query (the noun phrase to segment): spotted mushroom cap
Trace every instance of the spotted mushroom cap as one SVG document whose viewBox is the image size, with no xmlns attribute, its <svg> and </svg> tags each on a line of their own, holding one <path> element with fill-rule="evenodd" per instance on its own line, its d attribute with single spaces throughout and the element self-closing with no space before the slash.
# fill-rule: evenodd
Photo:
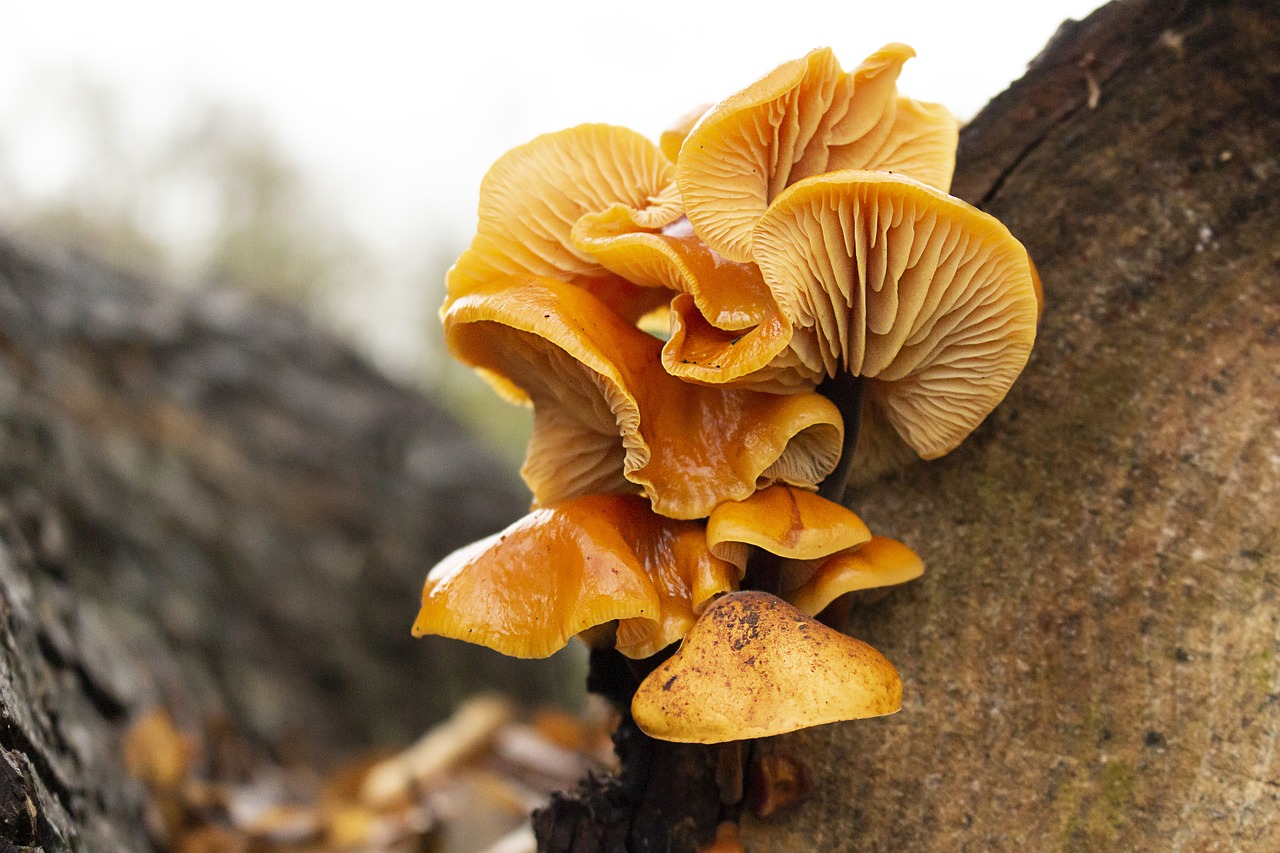
<svg viewBox="0 0 1280 853">
<path fill-rule="evenodd" d="M 892 714 L 901 708 L 901 681 L 893 665 L 870 646 L 821 624 L 775 596 L 763 592 L 747 591 L 725 594 L 708 607 L 674 655 L 659 666 L 639 685 L 632 702 L 632 715 L 642 730 L 653 738 L 681 742 L 714 743 L 764 737 L 831 722 Z"/>
</svg>

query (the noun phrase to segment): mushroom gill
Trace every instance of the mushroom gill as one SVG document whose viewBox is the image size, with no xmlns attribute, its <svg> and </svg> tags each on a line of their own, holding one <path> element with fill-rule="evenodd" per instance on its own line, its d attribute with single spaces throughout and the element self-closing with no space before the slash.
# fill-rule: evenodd
<svg viewBox="0 0 1280 853">
<path fill-rule="evenodd" d="M 915 52 L 905 45 L 890 43 L 849 73 L 843 72 L 830 49 L 824 48 L 782 65 L 757 82 L 714 106 L 682 141 L 675 177 L 689 218 L 698 234 L 716 251 L 734 261 L 750 261 L 754 225 L 782 190 L 799 180 L 831 170 L 856 168 L 903 172 L 945 190 L 949 188 L 958 133 L 957 121 L 944 108 L 897 96 L 896 81 L 903 65 Z"/>
<path fill-rule="evenodd" d="M 674 166 L 651 141 L 627 128 L 598 124 L 586 124 L 541 136 L 504 154 L 490 169 L 481 183 L 478 228 L 472 243 L 447 274 L 448 300 L 458 298 L 477 286 L 511 275 L 527 273 L 572 282 L 604 294 L 613 308 L 633 320 L 667 299 L 608 273 L 597 261 L 574 247 L 569 233 L 580 217 L 617 207 L 626 210 L 641 226 L 660 227 L 682 216 L 682 209 L 674 182 Z"/>
<path fill-rule="evenodd" d="M 755 258 L 781 310 L 794 328 L 788 351 L 794 362 L 814 380 L 846 373 L 864 378 L 866 395 L 901 438 L 926 460 L 943 455 L 960 443 L 1004 397 L 1026 363 L 1034 340 L 1039 309 L 1036 277 L 1024 247 L 996 219 L 944 193 L 905 177 L 880 172 L 844 171 L 807 179 L 786 190 L 759 221 L 755 233 Z"/>
</svg>

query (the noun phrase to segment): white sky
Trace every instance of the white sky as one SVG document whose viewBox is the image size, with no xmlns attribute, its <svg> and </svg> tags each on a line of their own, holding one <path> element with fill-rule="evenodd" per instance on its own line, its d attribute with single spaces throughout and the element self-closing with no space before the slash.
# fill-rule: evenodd
<svg viewBox="0 0 1280 853">
<path fill-rule="evenodd" d="M 0 153 L 19 166 L 24 191 L 54 190 L 73 167 L 74 148 L 63 127 L 38 121 L 42 84 L 74 71 L 119 95 L 129 124 L 159 137 L 175 126 L 193 102 L 228 101 L 260 112 L 290 158 L 299 163 L 333 201 L 334 212 L 385 257 L 421 265 L 425 246 L 446 239 L 463 245 L 474 227 L 478 185 L 485 170 L 502 152 L 541 133 L 593 120 L 623 124 L 655 138 L 670 122 L 700 103 L 714 102 L 745 86 L 779 63 L 828 44 L 848 69 L 885 42 L 904 41 L 918 50 L 899 82 L 903 94 L 945 104 L 963 120 L 1016 79 L 1064 19 L 1085 17 L 1101 0 L 894 0 L 889 3 L 732 0 L 626 3 L 615 0 L 563 0 L 345 3 L 289 0 L 229 0 L 198 4 L 168 0 L 0 0 Z M 386 294 L 391 304 L 369 309 L 376 318 L 405 297 Z"/>
<path fill-rule="evenodd" d="M 652 136 L 694 105 L 723 98 L 779 63 L 819 45 L 831 45 L 847 68 L 887 41 L 904 41 L 918 50 L 899 83 L 904 94 L 944 103 L 964 119 L 1016 78 L 1064 18 L 1085 16 L 1099 0 L 896 0 L 892 3 L 782 1 L 771 7 L 757 2 L 622 3 L 600 0 L 506 3 L 341 3 L 232 0 L 200 5 L 183 2 L 0 0 L 0 117 L 11 121 L 27 90 L 43 76 L 75 68 L 123 93 L 128 108 L 144 124 L 171 125 L 194 91 L 259 108 L 292 155 L 339 189 L 353 219 L 390 248 L 430 221 L 448 219 L 464 237 L 473 222 L 476 188 L 485 169 L 501 152 L 537 134 L 590 120 L 625 124 Z"/>
</svg>

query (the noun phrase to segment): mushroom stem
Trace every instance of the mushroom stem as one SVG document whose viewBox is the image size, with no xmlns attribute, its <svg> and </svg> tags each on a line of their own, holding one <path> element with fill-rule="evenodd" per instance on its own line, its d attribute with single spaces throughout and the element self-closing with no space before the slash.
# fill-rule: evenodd
<svg viewBox="0 0 1280 853">
<path fill-rule="evenodd" d="M 752 547 L 744 572 L 741 588 L 757 590 L 777 594 L 781 578 L 781 559 L 776 555 L 761 547 Z"/>
<path fill-rule="evenodd" d="M 823 381 L 816 391 L 831 400 L 838 407 L 844 422 L 844 436 L 841 456 L 835 469 L 820 483 L 818 493 L 822 497 L 835 502 L 842 502 L 851 473 L 858 440 L 862 416 L 863 378 L 842 372 Z"/>
</svg>

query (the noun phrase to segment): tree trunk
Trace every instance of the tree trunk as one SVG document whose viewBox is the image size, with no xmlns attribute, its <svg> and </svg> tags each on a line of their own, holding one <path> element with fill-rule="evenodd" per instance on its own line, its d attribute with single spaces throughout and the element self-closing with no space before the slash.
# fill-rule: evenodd
<svg viewBox="0 0 1280 853">
<path fill-rule="evenodd" d="M 43 260 L 0 239 L 0 840 L 22 849 L 148 850 L 140 792 L 121 769 L 121 734 L 131 721 L 150 707 L 166 706 L 190 732 L 209 732 L 202 746 L 208 761 L 218 760 L 216 731 L 235 730 L 270 745 L 279 757 L 333 762 L 361 746 L 408 743 L 468 691 L 488 684 L 536 698 L 576 675 L 560 660 L 538 667 L 450 641 L 417 642 L 408 637 L 425 569 L 450 549 L 500 528 L 527 509 L 527 494 L 514 475 L 493 465 L 437 406 L 380 378 L 347 350 L 310 330 L 295 311 L 257 305 L 229 293 L 188 294 L 156 288 L 70 256 Z"/>
<path fill-rule="evenodd" d="M 1018 84 L 992 102 L 962 133 L 955 193 L 999 217 L 1027 246 L 1043 277 L 1047 300 L 1036 351 L 1010 396 L 960 449 L 849 495 L 873 531 L 906 541 L 925 558 L 926 576 L 854 612 L 849 632 L 877 646 L 899 667 L 904 681 L 904 710 L 894 717 L 821 727 L 757 742 L 753 755 L 783 754 L 808 765 L 814 793 L 799 806 L 763 821 L 746 816 L 742 836 L 747 850 L 1280 850 L 1280 214 L 1280 4 L 1270 1 L 1168 2 L 1115 2 L 1081 23 L 1066 24 Z M 668 780 L 632 781 L 621 786 L 589 788 L 541 813 L 537 824 L 550 850 L 614 849 L 607 839 L 628 838 L 634 849 L 690 849 L 689 834 L 707 839 L 715 823 L 682 792 L 665 828 L 633 831 Z M 705 799 L 717 796 L 711 769 L 703 769 Z"/>
<path fill-rule="evenodd" d="M 809 766 L 814 794 L 768 821 L 744 817 L 748 850 L 1280 850 L 1280 609 L 1280 5 L 1275 0 L 1121 1 L 1062 31 L 1026 75 L 963 131 L 955 192 L 1001 218 L 1027 245 L 1045 281 L 1046 308 L 1034 357 L 1007 401 L 961 449 L 850 495 L 874 531 L 906 541 L 927 560 L 925 577 L 855 611 L 850 632 L 880 648 L 903 672 L 904 712 L 891 718 L 827 726 L 756 743 L 754 755 L 786 754 Z M 525 507 L 524 491 L 475 452 L 436 407 L 385 382 L 288 312 L 251 306 L 223 293 L 184 298 L 69 258 L 45 262 L 0 241 L 0 839 L 19 848 L 147 849 L 140 792 L 121 772 L 120 731 L 144 708 L 164 703 L 192 727 L 216 714 L 283 752 L 304 756 L 408 739 L 456 696 L 439 688 L 451 670 L 486 670 L 495 683 L 530 691 L 535 671 L 464 646 L 406 639 L 424 568 L 449 548 L 500 527 Z M 549 849 L 688 848 L 710 831 L 716 793 L 706 752 L 653 757 L 628 740 L 623 783 L 561 801 L 541 818 Z M 644 775 L 660 764 L 681 768 L 682 786 Z M 652 794 L 664 786 L 688 805 L 667 813 Z"/>
</svg>

